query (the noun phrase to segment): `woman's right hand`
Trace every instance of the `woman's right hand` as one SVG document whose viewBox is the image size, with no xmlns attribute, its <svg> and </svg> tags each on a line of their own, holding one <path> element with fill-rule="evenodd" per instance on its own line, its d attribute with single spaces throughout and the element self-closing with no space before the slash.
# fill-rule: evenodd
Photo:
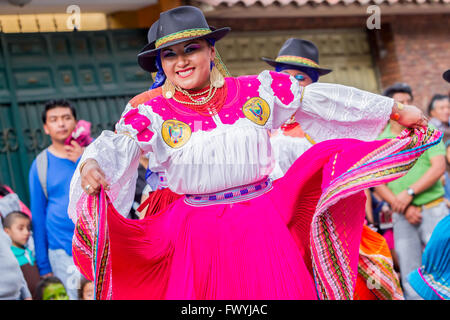
<svg viewBox="0 0 450 320">
<path fill-rule="evenodd" d="M 403 126 L 409 128 L 417 129 L 426 128 L 428 124 L 428 119 L 423 112 L 423 111 L 416 107 L 411 105 L 405 105 L 400 109 L 394 106 L 393 112 L 397 112 L 399 115 L 398 123 Z"/>
<path fill-rule="evenodd" d="M 100 191 L 101 186 L 103 186 L 105 190 L 109 190 L 109 185 L 106 180 L 104 172 L 101 169 L 96 160 L 92 159 L 87 159 L 81 170 L 80 174 L 81 178 L 81 185 L 85 193 L 89 195 L 97 195 Z"/>
</svg>

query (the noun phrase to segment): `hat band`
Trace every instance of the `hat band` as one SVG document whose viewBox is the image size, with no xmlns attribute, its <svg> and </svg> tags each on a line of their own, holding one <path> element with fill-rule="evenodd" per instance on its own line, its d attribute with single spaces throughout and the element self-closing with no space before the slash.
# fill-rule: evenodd
<svg viewBox="0 0 450 320">
<path fill-rule="evenodd" d="M 318 64 L 311 60 L 306 58 L 295 56 L 290 56 L 284 55 L 286 56 L 278 56 L 275 60 L 276 62 L 285 63 L 293 63 L 304 64 L 302 65 L 318 68 L 320 68 Z"/>
<path fill-rule="evenodd" d="M 211 29 L 207 28 L 197 28 L 195 29 L 191 29 L 185 30 L 170 34 L 159 39 L 155 42 L 155 47 L 156 49 L 165 44 L 172 41 L 187 38 L 202 36 L 212 32 Z"/>
</svg>

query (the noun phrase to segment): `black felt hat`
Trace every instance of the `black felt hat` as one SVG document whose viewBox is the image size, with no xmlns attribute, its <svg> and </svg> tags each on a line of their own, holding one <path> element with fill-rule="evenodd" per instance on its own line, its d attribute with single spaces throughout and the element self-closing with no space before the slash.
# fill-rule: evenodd
<svg viewBox="0 0 450 320">
<path fill-rule="evenodd" d="M 450 82 L 450 69 L 446 71 L 443 73 L 443 76 L 444 80 L 447 80 L 445 81 Z"/>
<path fill-rule="evenodd" d="M 209 26 L 203 13 L 200 9 L 192 6 L 181 6 L 161 13 L 159 20 L 154 23 L 149 30 L 148 35 L 148 44 L 138 53 L 138 63 L 145 71 L 153 72 L 157 71 L 155 61 L 158 50 L 183 42 L 190 40 L 207 38 L 217 41 L 226 35 L 231 29 L 227 27 L 217 29 Z"/>
<path fill-rule="evenodd" d="M 317 71 L 320 76 L 330 73 L 332 71 L 331 69 L 321 68 L 319 65 L 319 53 L 318 49 L 315 44 L 307 40 L 291 38 L 285 42 L 280 50 L 276 59 L 271 59 L 263 57 L 262 59 L 270 65 L 274 67 L 281 66 L 291 66 L 295 68 L 299 67 L 313 69 Z"/>
</svg>

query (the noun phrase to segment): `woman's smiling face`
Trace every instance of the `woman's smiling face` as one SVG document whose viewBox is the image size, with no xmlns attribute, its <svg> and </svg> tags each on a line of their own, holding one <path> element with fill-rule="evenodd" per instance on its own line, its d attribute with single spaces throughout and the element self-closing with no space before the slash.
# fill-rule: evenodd
<svg viewBox="0 0 450 320">
<path fill-rule="evenodd" d="M 175 85 L 185 89 L 192 89 L 197 90 L 202 89 L 209 85 L 210 66 L 215 57 L 215 51 L 214 47 L 209 45 L 208 41 L 201 39 L 196 39 L 198 40 L 187 41 L 162 49 L 161 50 L 161 63 L 166 77 Z"/>
</svg>

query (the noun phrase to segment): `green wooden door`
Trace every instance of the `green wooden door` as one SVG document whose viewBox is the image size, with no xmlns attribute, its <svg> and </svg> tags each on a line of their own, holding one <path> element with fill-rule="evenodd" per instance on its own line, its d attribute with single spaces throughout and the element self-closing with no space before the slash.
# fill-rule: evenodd
<svg viewBox="0 0 450 320">
<path fill-rule="evenodd" d="M 28 173 L 31 163 L 39 152 L 51 143 L 43 131 L 41 117 L 45 102 L 51 99 L 69 98 L 77 110 L 77 118 L 92 122 L 92 135 L 96 137 L 105 129 L 111 129 L 118 120 L 128 100 L 133 96 L 149 88 L 152 82 L 150 74 L 138 67 L 136 55 L 146 42 L 146 30 L 125 30 L 89 32 L 15 34 L 0 34 L 0 181 L 11 186 L 27 204 L 29 204 L 28 183 Z"/>
</svg>

